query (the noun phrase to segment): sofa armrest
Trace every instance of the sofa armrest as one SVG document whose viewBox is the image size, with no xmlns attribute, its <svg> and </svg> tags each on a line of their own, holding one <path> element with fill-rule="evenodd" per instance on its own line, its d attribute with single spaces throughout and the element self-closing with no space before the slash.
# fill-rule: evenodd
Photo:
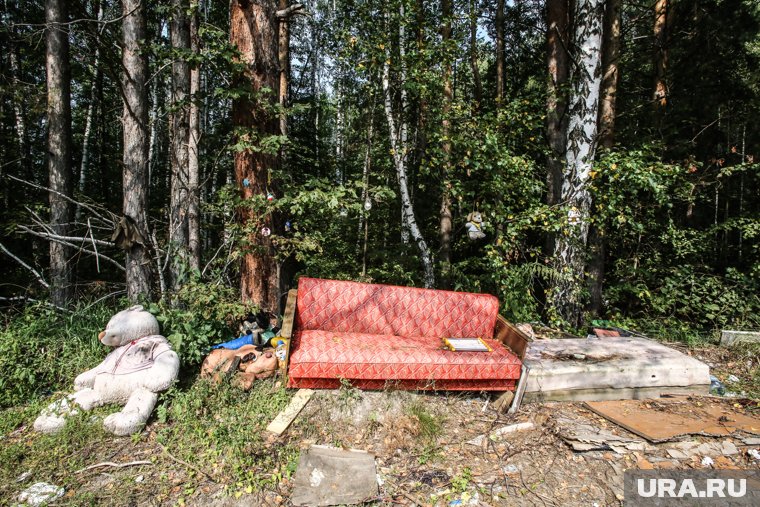
<svg viewBox="0 0 760 507">
<path fill-rule="evenodd" d="M 529 345 L 532 340 L 528 336 L 513 325 L 500 315 L 498 315 L 494 328 L 494 338 L 512 350 L 518 357 L 522 361 Z"/>
<path fill-rule="evenodd" d="M 283 368 L 282 369 L 282 378 L 287 382 L 287 374 L 290 357 L 290 351 L 295 318 L 297 294 L 297 289 L 291 289 L 288 293 L 288 297 L 284 311 L 280 334 L 283 337 L 287 339 L 287 353 Z"/>
</svg>

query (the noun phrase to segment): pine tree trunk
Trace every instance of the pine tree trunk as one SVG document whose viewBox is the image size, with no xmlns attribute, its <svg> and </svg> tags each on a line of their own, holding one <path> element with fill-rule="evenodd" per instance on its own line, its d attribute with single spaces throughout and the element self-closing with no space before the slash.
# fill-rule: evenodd
<svg viewBox="0 0 760 507">
<path fill-rule="evenodd" d="M 173 108 L 170 117 L 171 151 L 171 191 L 169 225 L 169 242 L 178 254 L 173 256 L 171 264 L 171 288 L 176 291 L 181 287 L 181 276 L 185 263 L 188 263 L 189 240 L 188 207 L 190 201 L 189 148 L 190 129 L 189 118 L 190 68 L 186 55 L 190 49 L 190 30 L 188 14 L 189 2 L 185 0 L 172 0 L 172 9 L 170 27 L 171 44 L 176 53 L 172 65 L 171 103 Z"/>
<path fill-rule="evenodd" d="M 94 57 L 92 66 L 93 72 L 93 76 L 90 91 L 90 98 L 86 118 L 82 144 L 82 153 L 79 176 L 78 189 L 81 194 L 85 194 L 90 151 L 90 142 L 95 111 L 97 107 L 98 92 L 101 81 L 100 56 L 100 38 L 105 25 L 99 25 L 96 32 Z M 97 8 L 97 18 L 99 22 L 103 20 L 103 7 L 102 2 L 96 0 Z M 79 219 L 80 211 L 80 206 L 76 206 L 76 212 L 77 220 Z"/>
<path fill-rule="evenodd" d="M 73 205 L 63 196 L 72 196 L 73 178 L 71 164 L 71 78 L 69 56 L 69 43 L 67 2 L 61 0 L 45 0 L 46 32 L 47 110 L 47 140 L 50 214 L 50 227 L 56 235 L 67 236 L 73 213 Z M 52 240 L 49 245 L 51 278 L 50 283 L 51 302 L 56 306 L 65 307 L 72 297 L 72 273 L 68 258 L 69 248 Z"/>
<path fill-rule="evenodd" d="M 482 85 L 478 62 L 477 29 L 477 23 L 479 11 L 476 0 L 470 0 L 470 64 L 473 77 L 474 87 L 473 93 L 474 97 L 474 111 L 478 110 L 482 101 Z"/>
<path fill-rule="evenodd" d="M 616 104 L 617 88 L 619 80 L 620 37 L 621 31 L 621 0 L 607 0 L 604 18 L 604 36 L 602 62 L 603 68 L 603 76 L 600 97 L 599 128 L 599 145 L 609 149 L 613 147 L 615 134 Z"/>
<path fill-rule="evenodd" d="M 247 64 L 247 72 L 240 79 L 258 98 L 241 97 L 233 101 L 233 125 L 241 131 L 254 131 L 259 137 L 280 134 L 279 116 L 272 113 L 271 105 L 266 105 L 261 102 L 269 100 L 272 104 L 278 100 L 279 72 L 276 6 L 274 0 L 231 0 L 231 18 L 230 41 L 240 51 L 243 62 Z M 244 257 L 241 267 L 241 293 L 244 301 L 251 302 L 269 311 L 279 312 L 279 278 L 272 237 L 261 234 L 261 228 L 266 227 L 276 234 L 275 222 L 272 215 L 254 216 L 248 210 L 240 213 L 242 222 L 256 225 L 249 240 L 251 247 Z M 269 183 L 271 174 L 278 167 L 278 155 L 246 149 L 241 149 L 234 156 L 235 175 L 244 199 L 266 196 L 267 192 L 276 192 L 276 188 Z M 274 91 L 271 95 L 262 95 L 264 87 Z M 236 141 L 254 141 L 244 133 L 247 138 Z M 242 183 L 247 179 L 248 185 Z"/>
<path fill-rule="evenodd" d="M 123 116 L 123 213 L 133 221 L 137 231 L 142 238 L 126 246 L 126 266 L 127 292 L 129 300 L 135 302 L 140 298 L 151 298 L 151 261 L 148 250 L 148 229 L 147 216 L 148 194 L 148 96 L 146 84 L 148 74 L 147 55 L 140 45 L 147 39 L 145 3 L 140 0 L 123 0 L 123 42 L 122 65 L 123 70 L 122 91 L 125 102 Z"/>
<path fill-rule="evenodd" d="M 442 78 L 443 86 L 442 123 L 441 129 L 442 141 L 442 165 L 441 172 L 442 180 L 440 214 L 440 262 L 443 288 L 448 288 L 451 265 L 451 242 L 452 220 L 450 183 L 451 171 L 451 158 L 452 146 L 450 138 L 451 134 L 450 130 L 451 124 L 450 120 L 453 94 L 452 87 L 451 42 L 451 36 L 452 0 L 442 0 L 441 4 L 442 14 L 442 24 L 441 31 L 443 50 L 443 73 Z"/>
<path fill-rule="evenodd" d="M 561 201 L 568 205 L 568 224 L 562 234 L 558 235 L 555 247 L 555 257 L 564 278 L 557 283 L 553 296 L 553 305 L 558 316 L 573 326 L 580 324 L 582 307 L 581 290 L 586 264 L 586 253 L 591 205 L 591 197 L 587 185 L 595 153 L 601 73 L 602 22 L 604 10 L 604 0 L 577 0 L 575 11 L 575 42 L 577 67 L 571 70 L 571 89 L 568 110 L 566 165 L 562 180 Z"/>
<path fill-rule="evenodd" d="M 497 103 L 501 103 L 504 97 L 505 79 L 505 46 L 504 35 L 505 13 L 505 0 L 497 0 L 495 23 L 496 33 L 496 97 Z"/>
<path fill-rule="evenodd" d="M 546 201 L 549 206 L 554 205 L 559 202 L 560 197 L 566 142 L 565 130 L 567 123 L 567 99 L 565 89 L 569 75 L 569 56 L 566 49 L 569 44 L 569 5 L 568 0 L 547 0 L 547 72 L 546 135 L 549 152 L 547 158 L 547 188 Z M 554 239 L 552 235 L 547 234 L 546 252 L 553 252 L 554 246 Z"/>
<path fill-rule="evenodd" d="M 402 230 L 410 234 L 419 250 L 424 273 L 423 278 L 425 287 L 432 288 L 435 284 L 435 277 L 432 258 L 430 251 L 418 226 L 408 188 L 407 173 L 407 159 L 409 151 L 407 125 L 403 115 L 407 105 L 406 91 L 404 87 L 406 75 L 403 59 L 404 30 L 400 27 L 400 58 L 401 62 L 399 74 L 400 86 L 401 105 L 399 113 L 394 113 L 393 100 L 390 84 L 390 50 L 386 45 L 386 59 L 383 66 L 382 84 L 384 96 L 384 107 L 387 120 L 393 160 L 396 171 L 402 205 L 401 210 Z M 404 18 L 403 3 L 400 9 L 400 18 Z"/>
<path fill-rule="evenodd" d="M 190 88 L 188 156 L 188 202 L 187 206 L 188 222 L 188 235 L 189 267 L 194 270 L 200 270 L 201 250 L 200 223 L 200 190 L 199 186 L 200 170 L 200 111 L 199 102 L 201 69 L 199 63 L 194 63 L 190 69 Z M 190 38 L 191 52 L 197 57 L 200 53 L 200 44 L 198 30 L 198 3 L 193 2 L 191 8 L 192 12 L 190 22 Z"/>
<path fill-rule="evenodd" d="M 655 46 L 654 61 L 655 74 L 653 98 L 656 111 L 661 114 L 667 105 L 667 92 L 666 75 L 669 56 L 667 38 L 667 18 L 669 6 L 668 0 L 656 0 L 654 8 L 655 12 L 654 33 Z"/>
<path fill-rule="evenodd" d="M 289 52 L 290 38 L 290 16 L 285 16 L 279 19 L 278 48 L 279 74 L 279 94 L 278 99 L 281 107 L 280 118 L 280 133 L 283 137 L 288 135 L 286 106 L 288 106 L 290 70 L 290 56 Z M 288 7 L 289 0 L 279 0 L 279 9 L 282 10 Z"/>
</svg>

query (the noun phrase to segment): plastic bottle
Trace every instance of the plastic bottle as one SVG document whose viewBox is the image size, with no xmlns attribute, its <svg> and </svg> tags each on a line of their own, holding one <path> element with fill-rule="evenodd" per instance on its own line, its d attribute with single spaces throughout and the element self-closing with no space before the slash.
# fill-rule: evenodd
<svg viewBox="0 0 760 507">
<path fill-rule="evenodd" d="M 278 359 L 279 365 L 281 369 L 285 367 L 287 359 L 288 349 L 288 345 L 287 341 L 283 338 L 279 338 L 275 351 L 275 355 Z"/>
</svg>

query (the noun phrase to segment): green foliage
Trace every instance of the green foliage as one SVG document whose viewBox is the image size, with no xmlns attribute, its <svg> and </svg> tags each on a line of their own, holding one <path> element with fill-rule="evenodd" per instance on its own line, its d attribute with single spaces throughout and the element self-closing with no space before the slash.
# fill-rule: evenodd
<svg viewBox="0 0 760 507">
<path fill-rule="evenodd" d="M 108 305 L 100 303 L 93 305 L 81 305 L 71 313 L 63 313 L 44 305 L 29 305 L 20 313 L 9 318 L 0 331 L 0 408 L 26 402 L 52 390 L 70 390 L 76 375 L 96 365 L 105 355 L 108 348 L 100 344 L 97 337 L 115 311 Z"/>
<path fill-rule="evenodd" d="M 164 301 L 150 305 L 149 309 L 156 317 L 161 325 L 162 332 L 168 339 L 179 356 L 183 367 L 190 368 L 197 366 L 209 351 L 211 346 L 235 338 L 238 332 L 237 325 L 248 313 L 256 309 L 252 306 L 241 303 L 237 290 L 222 284 L 201 282 L 196 276 L 186 282 L 172 297 L 171 301 Z"/>
</svg>

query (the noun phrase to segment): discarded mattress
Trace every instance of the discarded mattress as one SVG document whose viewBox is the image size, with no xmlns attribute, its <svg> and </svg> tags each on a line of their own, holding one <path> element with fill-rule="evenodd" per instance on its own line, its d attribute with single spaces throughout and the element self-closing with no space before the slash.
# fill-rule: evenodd
<svg viewBox="0 0 760 507">
<path fill-rule="evenodd" d="M 493 337 L 498 315 L 498 301 L 494 296 L 488 295 L 306 278 L 300 278 L 298 288 L 295 322 L 289 357 L 289 387 L 306 388 L 337 388 L 342 378 L 359 388 L 376 389 L 497 390 L 513 390 L 522 368 L 518 356 Z M 453 352 L 444 346 L 442 339 L 454 337 L 481 337 L 492 348 L 492 352 Z"/>
<path fill-rule="evenodd" d="M 705 394 L 709 392 L 709 367 L 696 359 L 664 345 L 648 339 L 625 337 L 612 338 L 536 340 L 532 342 L 525 358 L 525 363 L 530 369 L 526 385 L 525 401 L 581 401 L 656 398 L 662 393 L 682 393 Z"/>
</svg>

